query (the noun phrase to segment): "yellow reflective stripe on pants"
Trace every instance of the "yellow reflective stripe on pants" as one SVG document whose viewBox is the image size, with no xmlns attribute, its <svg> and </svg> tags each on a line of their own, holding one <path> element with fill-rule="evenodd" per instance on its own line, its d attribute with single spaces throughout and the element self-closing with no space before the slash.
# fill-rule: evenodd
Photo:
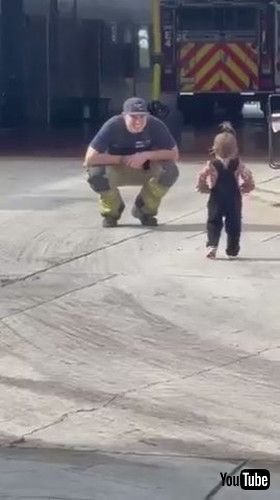
<svg viewBox="0 0 280 500">
<path fill-rule="evenodd" d="M 100 213 L 104 216 L 109 215 L 116 218 L 119 218 L 121 211 L 121 210 L 123 204 L 121 196 L 119 190 L 116 188 L 100 193 L 99 206 L 100 204 Z"/>
<path fill-rule="evenodd" d="M 153 178 L 146 182 L 140 191 L 139 196 L 143 201 L 143 207 L 141 207 L 141 211 L 146 214 L 152 215 L 156 215 L 162 198 L 167 192 L 169 188 L 166 187 L 159 184 L 156 180 Z"/>
</svg>

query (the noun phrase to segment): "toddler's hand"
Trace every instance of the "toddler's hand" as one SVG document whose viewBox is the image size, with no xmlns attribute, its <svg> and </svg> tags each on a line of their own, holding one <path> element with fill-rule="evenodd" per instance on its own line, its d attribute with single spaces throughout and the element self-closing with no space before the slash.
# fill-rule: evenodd
<svg viewBox="0 0 280 500">
<path fill-rule="evenodd" d="M 201 193 L 204 194 L 209 194 L 210 192 L 210 188 L 207 186 L 196 186 L 196 190 Z"/>
</svg>

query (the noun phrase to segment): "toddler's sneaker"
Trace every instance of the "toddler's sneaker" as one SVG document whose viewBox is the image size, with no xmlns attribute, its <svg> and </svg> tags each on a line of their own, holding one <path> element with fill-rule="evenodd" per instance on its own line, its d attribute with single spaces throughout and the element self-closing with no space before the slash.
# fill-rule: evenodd
<svg viewBox="0 0 280 500">
<path fill-rule="evenodd" d="M 238 245 L 234 247 L 230 247 L 226 249 L 226 254 L 230 260 L 232 259 L 236 259 L 238 256 L 240 250 L 240 246 Z"/>
<path fill-rule="evenodd" d="M 210 259 L 215 259 L 217 251 L 217 247 L 215 247 L 209 246 L 208 248 L 207 246 L 206 257 Z"/>
</svg>

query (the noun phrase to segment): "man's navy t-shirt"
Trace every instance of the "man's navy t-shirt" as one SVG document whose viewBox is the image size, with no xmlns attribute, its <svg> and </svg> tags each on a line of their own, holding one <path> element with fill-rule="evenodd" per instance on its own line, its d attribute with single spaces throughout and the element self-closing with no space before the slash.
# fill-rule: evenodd
<svg viewBox="0 0 280 500">
<path fill-rule="evenodd" d="M 165 124 L 156 117 L 149 115 L 147 119 L 147 125 L 141 133 L 132 133 L 127 130 L 123 115 L 117 115 L 108 120 L 102 127 L 93 139 L 90 146 L 99 153 L 107 153 L 113 155 L 131 155 L 138 152 L 158 150 L 164 149 L 171 150 L 176 146 L 176 143 Z"/>
</svg>

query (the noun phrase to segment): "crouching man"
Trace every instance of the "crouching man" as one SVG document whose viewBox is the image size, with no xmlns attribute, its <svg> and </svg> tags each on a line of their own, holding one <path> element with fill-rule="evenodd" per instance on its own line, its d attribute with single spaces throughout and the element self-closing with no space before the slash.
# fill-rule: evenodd
<svg viewBox="0 0 280 500">
<path fill-rule="evenodd" d="M 106 122 L 93 139 L 89 146 L 85 157 L 84 164 L 88 174 L 88 182 L 90 186 L 100 197 L 100 212 L 103 218 L 103 227 L 115 227 L 125 207 L 118 186 L 140 185 L 141 189 L 135 201 L 132 211 L 132 215 L 140 220 L 143 226 L 156 226 L 158 221 L 156 217 L 161 200 L 177 179 L 179 174 L 176 162 L 178 158 L 178 149 L 174 139 L 165 124 L 160 120 L 149 114 L 146 103 L 142 98 L 132 97 L 124 102 L 122 114 L 113 117 Z"/>
</svg>

